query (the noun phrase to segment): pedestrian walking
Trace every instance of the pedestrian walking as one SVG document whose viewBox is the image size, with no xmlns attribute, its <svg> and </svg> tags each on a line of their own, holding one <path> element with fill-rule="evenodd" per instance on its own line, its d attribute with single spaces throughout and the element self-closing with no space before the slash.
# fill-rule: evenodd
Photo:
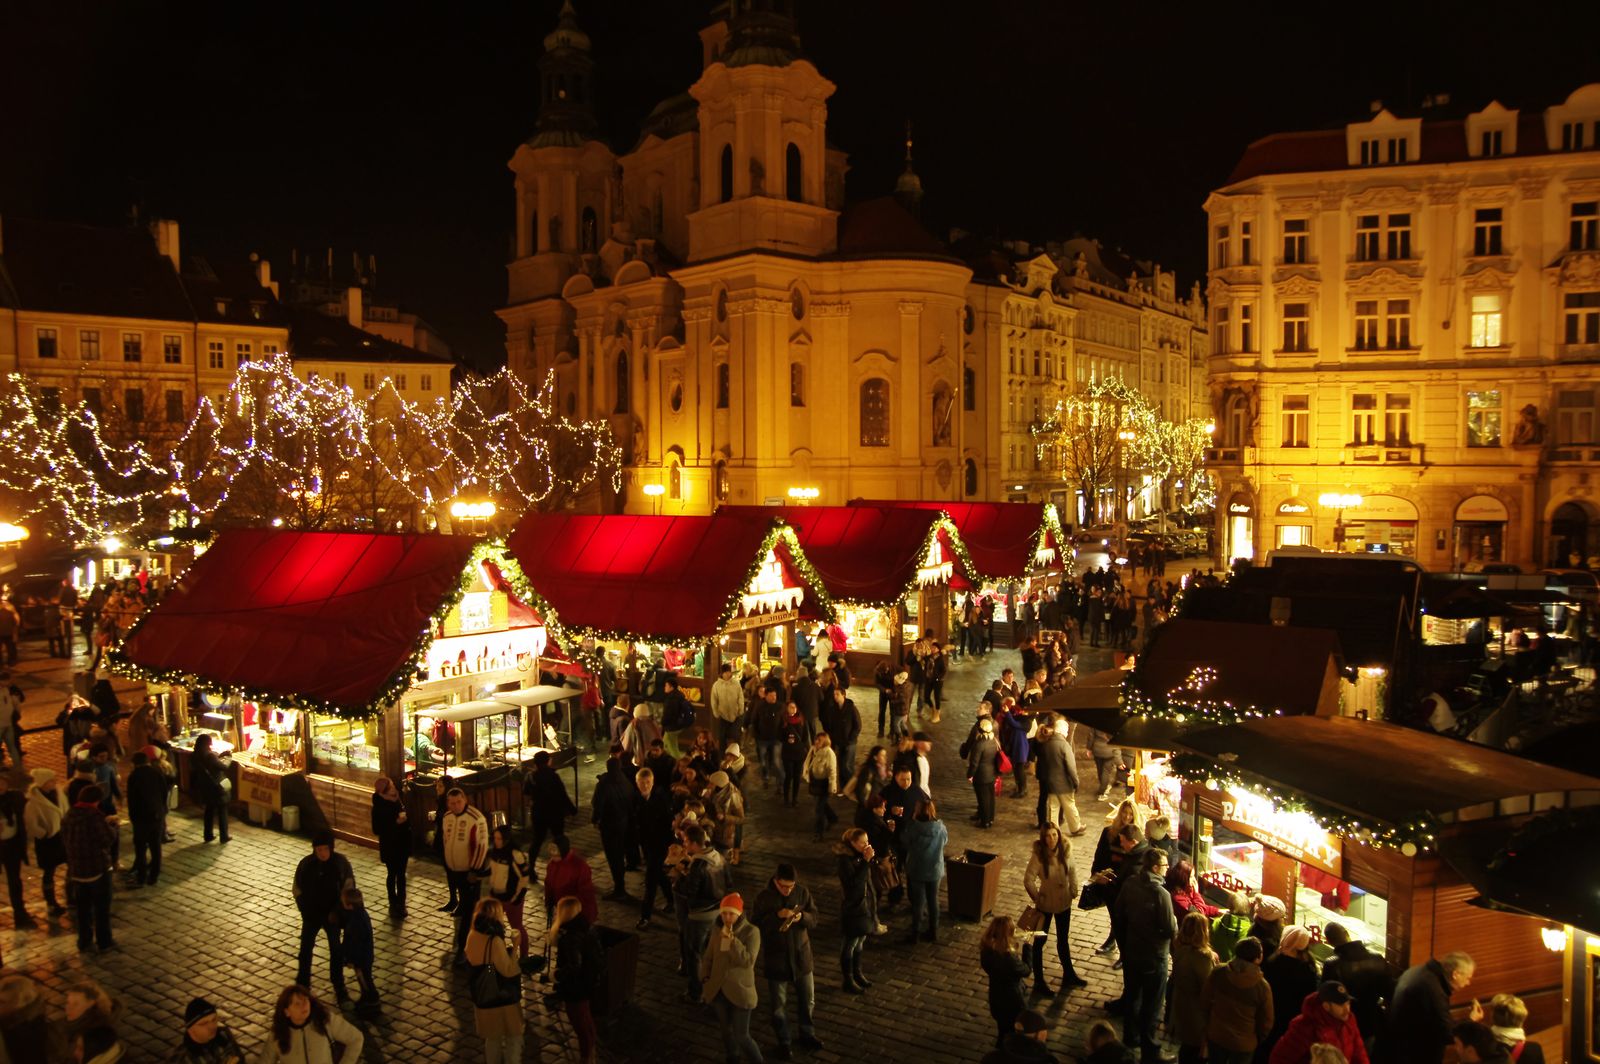
<svg viewBox="0 0 1600 1064">
<path fill-rule="evenodd" d="M 910 713 L 914 690 L 910 671 L 902 669 L 893 676 L 889 699 L 890 721 L 890 739 L 897 741 L 910 734 Z"/>
<path fill-rule="evenodd" d="M 777 692 L 771 688 L 762 688 L 754 708 L 753 721 L 763 785 L 767 787 L 775 776 L 781 780 L 779 765 L 779 750 L 784 744 L 785 707 L 779 703 Z"/>
<path fill-rule="evenodd" d="M 1070 953 L 1070 925 L 1072 908 L 1079 896 L 1078 878 L 1072 859 L 1070 842 L 1054 824 L 1045 823 L 1030 850 L 1030 858 L 1023 875 L 1024 887 L 1038 916 L 1032 940 L 1025 948 L 1031 963 L 1034 978 L 1033 993 L 1046 994 L 1051 992 L 1044 975 L 1043 958 L 1045 943 L 1054 922 L 1057 955 L 1062 974 L 1060 988 L 1063 993 L 1087 984 L 1077 975 Z"/>
<path fill-rule="evenodd" d="M 720 667 L 718 679 L 712 684 L 710 695 L 710 709 L 714 734 L 718 747 L 723 748 L 738 740 L 742 732 L 742 723 L 745 707 L 744 693 L 740 685 L 733 677 L 731 662 L 723 662 Z"/>
<path fill-rule="evenodd" d="M 11 682 L 10 673 L 0 671 L 0 753 L 9 753 L 11 769 L 23 768 L 23 753 L 20 743 L 20 734 L 23 698 L 21 690 Z M 5 612 L 0 609 L 0 617 Z"/>
<path fill-rule="evenodd" d="M 1122 960 L 1124 1043 L 1138 1051 L 1144 1064 L 1160 1061 L 1163 1051 L 1155 1033 L 1165 1005 L 1171 943 L 1177 930 L 1171 899 L 1163 885 L 1168 863 L 1164 851 L 1150 849 L 1141 855 L 1138 872 L 1127 877 L 1111 907 L 1113 926 L 1117 931 Z"/>
<path fill-rule="evenodd" d="M 228 823 L 228 803 L 232 788 L 226 765 L 213 749 L 212 735 L 203 732 L 195 741 L 191 764 L 190 794 L 203 804 L 203 838 L 206 843 L 214 839 L 214 829 L 222 844 L 231 841 Z"/>
<path fill-rule="evenodd" d="M 134 753 L 132 770 L 127 781 L 128 816 L 131 823 L 135 858 L 132 868 L 133 886 L 156 885 L 160 874 L 168 796 L 172 782 L 159 766 L 160 749 L 151 745 Z"/>
<path fill-rule="evenodd" d="M 508 923 L 516 932 L 519 958 L 525 960 L 529 955 L 528 935 L 525 928 L 524 905 L 530 878 L 530 864 L 527 856 L 514 848 L 510 827 L 500 825 L 493 828 L 490 835 L 491 843 L 487 856 L 485 888 L 489 896 L 500 902 Z"/>
<path fill-rule="evenodd" d="M 446 811 L 438 823 L 442 849 L 441 853 L 455 908 L 444 910 L 452 912 L 454 920 L 453 955 L 456 966 L 464 965 L 463 951 L 478 900 L 479 886 L 484 873 L 491 840 L 486 816 L 469 803 L 463 790 L 452 787 L 445 794 Z"/>
<path fill-rule="evenodd" d="M 890 712 L 891 701 L 895 686 L 895 670 L 886 658 L 875 665 L 873 676 L 873 686 L 878 696 L 878 715 L 877 734 L 880 738 L 886 735 L 887 722 L 893 718 Z"/>
<path fill-rule="evenodd" d="M 779 728 L 780 758 L 782 769 L 782 793 L 784 804 L 790 807 L 797 807 L 804 767 L 810 748 L 809 733 L 796 703 L 788 702 Z"/>
<path fill-rule="evenodd" d="M 830 737 L 825 731 L 817 735 L 805 760 L 802 773 L 814 803 L 814 841 L 822 842 L 824 831 L 830 829 L 837 821 L 838 817 L 829 804 L 830 796 L 838 790 L 838 765 Z"/>
<path fill-rule="evenodd" d="M 884 746 L 873 746 L 842 789 L 841 793 L 854 801 L 859 808 L 880 791 L 890 780 L 888 753 Z"/>
<path fill-rule="evenodd" d="M 605 771 L 596 778 L 591 797 L 591 823 L 597 827 L 611 880 L 610 899 L 620 901 L 633 901 L 626 889 L 626 875 L 629 831 L 629 809 L 634 788 L 628 776 L 620 743 L 613 742 L 610 748 Z"/>
<path fill-rule="evenodd" d="M 666 886 L 664 865 L 673 837 L 673 811 L 671 799 L 666 787 L 657 783 L 651 769 L 640 769 L 635 778 L 635 789 L 630 808 L 630 826 L 643 854 L 645 881 L 640 904 L 640 918 L 636 926 L 642 932 L 650 927 L 657 894 Z"/>
<path fill-rule="evenodd" d="M 830 738 L 836 755 L 841 778 L 855 767 L 854 757 L 862 725 L 859 710 L 844 688 L 834 687 L 828 695 L 822 710 L 822 725 Z"/>
<path fill-rule="evenodd" d="M 873 867 L 880 856 L 871 843 L 867 831 L 859 827 L 845 829 L 840 842 L 835 847 L 837 874 L 841 884 L 840 929 L 842 941 L 840 957 L 841 988 L 848 994 L 859 994 L 873 984 L 862 975 L 862 956 L 867 937 L 878 928 L 876 894 L 872 880 Z"/>
<path fill-rule="evenodd" d="M 719 925 L 712 942 L 701 957 L 699 975 L 702 986 L 702 1000 L 716 1009 L 723 1037 L 726 1057 L 729 1062 L 750 1061 L 760 1064 L 764 1059 L 749 1030 L 751 1016 L 758 1002 L 754 972 L 761 945 L 758 929 L 745 918 L 742 896 L 731 892 L 720 900 Z"/>
<path fill-rule="evenodd" d="M 1232 959 L 1212 971 L 1202 991 L 1202 1006 L 1207 1016 L 1206 1037 L 1210 1064 L 1251 1064 L 1257 1046 L 1270 1034 L 1273 1023 L 1272 995 L 1260 968 L 1264 952 L 1259 940 L 1247 936 L 1235 943 Z"/>
<path fill-rule="evenodd" d="M 938 941 L 939 887 L 945 875 L 944 851 L 948 841 L 948 829 L 938 817 L 935 804 L 931 798 L 924 797 L 917 804 L 911 818 L 899 827 L 905 852 L 905 877 L 911 901 L 911 925 L 907 941 L 913 943 L 920 939 L 933 944 Z M 922 928 L 926 913 L 926 929 Z"/>
<path fill-rule="evenodd" d="M 117 833 L 115 816 L 107 816 L 101 808 L 102 793 L 97 785 L 89 784 L 83 788 L 63 820 L 61 832 L 65 846 L 67 867 L 75 898 L 79 953 L 86 953 L 97 945 L 101 954 L 114 949 L 111 921 L 112 881 L 112 854 Z"/>
<path fill-rule="evenodd" d="M 377 1010 L 379 997 L 372 974 L 375 961 L 375 944 L 370 916 L 366 909 L 361 891 L 353 886 L 347 886 L 342 890 L 340 919 L 343 956 L 345 961 L 355 972 L 360 995 L 356 1003 L 357 1011 L 369 1014 Z"/>
<path fill-rule="evenodd" d="M 814 959 L 809 934 L 815 930 L 818 916 L 817 907 L 809 889 L 799 884 L 795 866 L 786 862 L 778 865 L 773 876 L 754 901 L 748 918 L 759 930 L 764 974 L 768 985 L 771 1021 L 778 1044 L 776 1055 L 779 1060 L 791 1060 L 792 1053 L 787 1014 L 788 989 L 794 987 L 798 1015 L 798 1043 L 809 1050 L 820 1050 L 824 1044 L 816 1037 L 813 1017 L 815 1004 Z"/>
<path fill-rule="evenodd" d="M 527 852 L 530 858 L 536 861 L 543 851 L 545 841 L 550 837 L 564 835 L 566 819 L 578 813 L 559 774 L 552 766 L 549 751 L 540 750 L 533 757 L 533 769 L 524 780 L 524 790 L 530 813 L 531 839 Z"/>
<path fill-rule="evenodd" d="M 1475 972 L 1475 961 L 1465 952 L 1451 952 L 1412 967 L 1402 974 L 1397 982 L 1384 1033 L 1377 1044 L 1377 1059 L 1388 1064 L 1440 1064 L 1445 1048 L 1452 1042 L 1450 1000 L 1451 994 L 1467 989 Z M 1468 1019 L 1481 1022 L 1484 1012 L 1475 1001 Z"/>
<path fill-rule="evenodd" d="M 186 1006 L 184 1017 L 184 1035 L 181 1043 L 170 1059 L 173 1064 L 244 1064 L 247 1057 L 230 1030 L 221 1023 L 216 1007 L 205 998 L 195 997 Z"/>
<path fill-rule="evenodd" d="M 293 880 L 292 892 L 301 920 L 301 928 L 297 975 L 297 985 L 308 988 L 311 984 L 311 964 L 318 935 L 326 934 L 328 942 L 330 979 L 340 1005 L 350 999 L 345 986 L 342 935 L 343 893 L 356 885 L 349 860 L 334 850 L 334 837 L 330 831 L 322 830 L 312 836 L 312 852 L 299 862 Z"/>
<path fill-rule="evenodd" d="M 995 1046 L 1000 1047 L 1026 1006 L 1025 980 L 1031 966 L 1023 956 L 1014 921 L 1009 916 L 997 916 L 990 921 L 980 939 L 980 964 L 988 979 L 988 1007 L 996 1027 Z"/>
<path fill-rule="evenodd" d="M 1052 714 L 1046 713 L 1041 716 L 1038 755 L 1038 781 L 1044 802 L 1044 817 L 1072 837 L 1081 836 L 1085 830 L 1076 805 L 1075 796 L 1079 786 L 1075 755 L 1069 743 L 1067 726 Z"/>
<path fill-rule="evenodd" d="M 1031 748 L 1030 740 L 1038 733 L 1038 722 L 1034 717 L 1002 703 L 999 711 L 993 713 L 997 731 L 997 739 L 1012 767 L 1015 788 L 1013 797 L 1020 798 L 1027 796 L 1028 766 Z"/>
<path fill-rule="evenodd" d="M 0 772 L 0 857 L 4 864 L 13 916 L 13 925 L 16 930 L 34 929 L 38 925 L 26 909 L 21 868 L 27 858 L 28 831 L 25 824 L 26 800 L 22 794 L 12 791 L 9 773 Z"/>
<path fill-rule="evenodd" d="M 386 870 L 386 891 L 390 916 L 397 919 L 406 917 L 407 869 L 413 846 L 413 838 L 407 812 L 396 784 L 388 776 L 380 776 L 375 785 L 371 811 L 371 828 L 378 842 L 379 857 Z"/>
<path fill-rule="evenodd" d="M 621 743 L 637 768 L 644 767 L 652 742 L 661 738 L 661 730 L 651 716 L 647 704 L 641 703 L 634 707 L 632 721 L 622 733 Z"/>
<path fill-rule="evenodd" d="M 967 758 L 967 775 L 976 797 L 977 813 L 975 819 L 978 827 L 985 829 L 992 827 L 994 819 L 996 790 L 1002 772 L 1001 765 L 1002 752 L 996 739 L 993 722 L 988 718 L 980 718 L 977 723 L 976 738 L 969 744 Z"/>
<path fill-rule="evenodd" d="M 1338 1050 L 1349 1064 L 1368 1064 L 1368 1055 L 1352 1010 L 1352 997 L 1343 984 L 1336 981 L 1323 981 L 1317 990 L 1306 996 L 1299 1009 L 1275 1043 L 1269 1057 L 1270 1064 L 1313 1064 L 1312 1050 L 1317 1046 L 1330 1046 Z"/>
<path fill-rule="evenodd" d="M 723 852 L 729 864 L 736 865 L 740 862 L 745 808 L 742 794 L 726 770 L 720 769 L 709 775 L 707 788 L 702 797 L 711 821 L 712 844 Z"/>
<path fill-rule="evenodd" d="M 1206 1017 L 1203 999 L 1205 983 L 1217 965 L 1217 959 L 1209 944 L 1209 921 L 1203 913 L 1193 910 L 1182 917 L 1172 952 L 1172 967 L 1166 1025 L 1167 1033 L 1179 1043 L 1178 1064 L 1200 1064 L 1205 1060 L 1206 1032 Z"/>
<path fill-rule="evenodd" d="M 41 870 L 43 895 L 48 916 L 61 916 L 66 910 L 57 900 L 54 872 L 68 861 L 62 829 L 69 808 L 64 791 L 58 784 L 56 773 L 52 769 L 37 767 L 30 771 L 31 782 L 27 792 L 24 809 L 24 825 L 28 836 L 34 843 L 36 862 Z"/>
<path fill-rule="evenodd" d="M 336 1010 L 330 1010 L 302 984 L 284 988 L 277 999 L 270 1024 L 270 1037 L 256 1058 L 256 1064 L 354 1064 L 361 1059 L 365 1038 L 361 1030 L 348 1021 Z M 335 1043 L 342 1047 L 337 1056 L 334 1051 Z"/>
<path fill-rule="evenodd" d="M 923 705 L 932 711 L 927 723 L 938 724 L 941 718 L 943 695 L 943 687 L 948 671 L 948 662 L 943 648 L 938 642 L 933 642 L 923 668 L 924 676 L 923 680 L 924 690 Z"/>
<path fill-rule="evenodd" d="M 597 1044 L 597 1032 L 591 1009 L 591 998 L 606 977 L 604 947 L 591 921 L 584 916 L 582 903 L 574 896 L 565 896 L 558 900 L 554 908 L 547 938 L 554 946 L 555 965 L 554 974 L 555 995 L 562 1003 L 578 1040 L 579 1064 L 594 1064 Z"/>
</svg>

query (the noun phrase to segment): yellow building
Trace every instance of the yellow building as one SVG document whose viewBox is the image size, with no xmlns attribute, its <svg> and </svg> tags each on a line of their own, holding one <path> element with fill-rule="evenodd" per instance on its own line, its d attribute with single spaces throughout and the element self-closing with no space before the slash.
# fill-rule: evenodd
<svg viewBox="0 0 1600 1064">
<path fill-rule="evenodd" d="M 1451 113 L 1449 99 L 1434 97 L 1417 115 L 1402 117 L 1379 107 L 1369 119 L 1332 130 L 1276 134 L 1250 145 L 1227 183 L 1208 198 L 1212 353 L 1209 378 L 1219 435 L 1210 466 L 1218 478 L 1218 545 L 1226 560 L 1293 544 L 1398 552 L 1439 570 L 1498 561 L 1561 566 L 1600 555 L 1600 502 L 1590 481 L 1600 455 L 1600 234 L 1600 83 L 1540 111 L 1517 112 L 1494 102 L 1477 111 Z"/>
</svg>

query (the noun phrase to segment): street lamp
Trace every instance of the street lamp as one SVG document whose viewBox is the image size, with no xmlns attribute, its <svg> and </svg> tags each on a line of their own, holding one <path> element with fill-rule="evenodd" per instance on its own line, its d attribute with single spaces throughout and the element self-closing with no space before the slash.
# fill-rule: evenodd
<svg viewBox="0 0 1600 1064">
<path fill-rule="evenodd" d="M 486 530 L 486 524 L 495 514 L 497 510 L 495 503 L 491 501 L 468 502 L 461 499 L 451 504 L 450 511 L 452 517 L 474 531 L 481 534 Z"/>
<path fill-rule="evenodd" d="M 0 522 L 0 547 L 15 547 L 31 536 L 29 530 L 25 527 L 8 522 Z"/>
<path fill-rule="evenodd" d="M 815 486 L 792 486 L 787 489 L 787 494 L 789 498 L 802 506 L 820 497 L 820 489 Z"/>
<path fill-rule="evenodd" d="M 1123 453 L 1124 447 L 1136 439 L 1136 433 L 1128 428 L 1117 432 L 1117 463 L 1120 480 L 1117 501 L 1118 512 L 1115 516 L 1115 523 L 1120 524 L 1127 520 L 1131 491 L 1131 480 Z"/>
<path fill-rule="evenodd" d="M 641 486 L 642 493 L 653 500 L 653 512 L 659 516 L 660 500 L 667 490 L 662 483 L 648 483 Z"/>
<path fill-rule="evenodd" d="M 1342 551 L 1345 532 L 1341 517 L 1346 509 L 1361 507 L 1363 500 L 1360 494 L 1331 492 L 1321 494 L 1318 501 L 1321 506 L 1335 511 L 1334 544 L 1336 551 Z"/>
</svg>

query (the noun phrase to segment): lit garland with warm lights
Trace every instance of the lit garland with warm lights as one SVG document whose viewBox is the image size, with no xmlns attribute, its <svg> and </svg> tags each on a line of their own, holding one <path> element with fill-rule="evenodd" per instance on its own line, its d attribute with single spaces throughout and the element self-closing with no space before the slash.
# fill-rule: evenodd
<svg viewBox="0 0 1600 1064">
<path fill-rule="evenodd" d="M 1338 836 L 1370 846 L 1396 849 L 1409 857 L 1433 848 L 1437 840 L 1438 824 L 1430 815 L 1420 814 L 1396 826 L 1361 818 L 1291 791 L 1269 785 L 1200 755 L 1181 753 L 1171 757 L 1167 764 L 1169 771 L 1186 782 L 1213 790 L 1230 789 L 1249 792 L 1272 802 L 1276 809 L 1307 814 L 1323 829 Z"/>
<path fill-rule="evenodd" d="M 1138 687 L 1139 674 L 1137 668 L 1123 680 L 1120 697 L 1125 714 L 1169 720 L 1179 724 L 1221 726 L 1284 715 L 1281 709 L 1265 709 L 1252 705 L 1239 706 L 1224 699 L 1200 697 L 1202 689 L 1216 679 L 1216 670 L 1208 665 L 1195 669 L 1184 684 L 1160 697 L 1151 697 Z"/>
</svg>

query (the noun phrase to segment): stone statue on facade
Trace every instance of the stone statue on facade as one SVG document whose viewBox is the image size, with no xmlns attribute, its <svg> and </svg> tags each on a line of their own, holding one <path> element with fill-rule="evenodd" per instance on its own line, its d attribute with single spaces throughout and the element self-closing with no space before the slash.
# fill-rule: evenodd
<svg viewBox="0 0 1600 1064">
<path fill-rule="evenodd" d="M 1520 412 L 1520 420 L 1513 431 L 1512 442 L 1514 446 L 1535 446 L 1544 444 L 1546 436 L 1546 425 L 1539 417 L 1538 408 L 1531 403 L 1524 406 Z"/>
</svg>

